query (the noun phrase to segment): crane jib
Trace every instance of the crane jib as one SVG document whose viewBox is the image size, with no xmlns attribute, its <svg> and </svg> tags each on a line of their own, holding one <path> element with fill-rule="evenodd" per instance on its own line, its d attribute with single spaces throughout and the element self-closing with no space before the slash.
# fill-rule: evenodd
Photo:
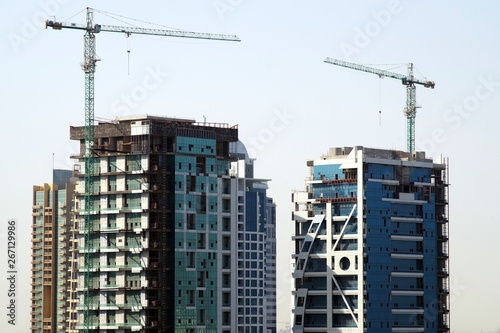
<svg viewBox="0 0 500 333">
<path fill-rule="evenodd" d="M 113 32 L 124 33 L 128 35 L 134 34 L 147 35 L 188 38 L 228 41 L 241 41 L 237 36 L 233 35 L 206 33 L 178 30 L 171 30 L 157 29 L 133 27 L 92 24 L 89 21 L 89 25 L 74 23 L 52 21 L 47 19 L 44 23 L 44 28 L 52 27 L 55 30 L 61 30 L 64 28 L 82 30 L 94 33 L 107 32 Z"/>
</svg>

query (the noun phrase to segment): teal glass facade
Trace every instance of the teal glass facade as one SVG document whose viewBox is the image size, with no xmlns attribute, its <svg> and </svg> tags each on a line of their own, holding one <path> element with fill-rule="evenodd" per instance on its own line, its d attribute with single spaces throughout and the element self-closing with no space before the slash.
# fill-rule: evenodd
<svg viewBox="0 0 500 333">
<path fill-rule="evenodd" d="M 92 328 L 107 332 L 170 332 L 179 333 L 204 332 L 231 333 L 235 325 L 234 313 L 236 300 L 232 291 L 236 275 L 235 267 L 236 207 L 235 179 L 229 175 L 230 162 L 229 143 L 237 140 L 238 129 L 224 124 L 198 123 L 188 120 L 149 116 L 125 117 L 114 124 L 106 123 L 97 125 L 95 132 L 98 156 L 94 174 L 93 212 L 91 218 L 94 224 L 89 246 L 84 245 L 83 231 L 80 231 L 79 288 L 83 286 L 85 270 L 89 270 L 93 288 L 91 301 Z M 78 160 L 80 167 L 80 207 L 83 207 L 83 161 L 82 154 Z M 83 143 L 83 127 L 72 127 L 70 137 Z M 77 328 L 82 328 L 84 301 L 78 303 L 79 321 Z M 81 254 L 90 249 L 91 263 L 87 263 Z M 78 211 L 81 219 L 84 212 Z"/>
<path fill-rule="evenodd" d="M 218 290 L 220 262 L 219 258 L 219 250 L 226 251 L 230 256 L 230 244 L 219 244 L 219 239 L 229 238 L 229 234 L 222 237 L 218 227 L 222 217 L 230 218 L 230 198 L 225 198 L 226 202 L 220 200 L 218 195 L 219 187 L 225 182 L 217 180 L 228 175 L 228 162 L 221 163 L 216 160 L 216 140 L 184 137 L 176 137 L 175 172 L 175 220 L 176 224 L 175 241 L 175 282 L 176 332 L 185 332 L 197 327 L 196 332 L 201 331 L 208 333 L 218 332 L 218 306 L 230 306 L 229 292 L 222 293 L 222 304 L 218 303 Z M 225 193 L 229 195 L 228 188 Z"/>
</svg>

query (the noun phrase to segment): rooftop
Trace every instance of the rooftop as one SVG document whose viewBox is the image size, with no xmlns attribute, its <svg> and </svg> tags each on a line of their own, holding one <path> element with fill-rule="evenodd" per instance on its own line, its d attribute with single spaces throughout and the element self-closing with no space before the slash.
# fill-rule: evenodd
<svg viewBox="0 0 500 333">
<path fill-rule="evenodd" d="M 356 146 L 352 147 L 337 147 L 329 148 L 326 155 L 321 155 L 321 159 L 327 159 L 344 158 L 348 156 L 353 150 L 362 151 L 364 156 L 374 158 L 388 159 L 412 161 L 432 162 L 432 159 L 426 158 L 425 152 L 416 152 L 413 154 L 399 150 L 391 150 L 385 149 L 371 148 L 360 146 Z"/>
<path fill-rule="evenodd" d="M 202 122 L 197 122 L 193 119 L 180 118 L 143 114 L 141 115 L 130 115 L 117 117 L 113 120 L 94 117 L 98 124 L 94 126 L 94 137 L 97 139 L 107 137 L 129 137 L 138 133 L 171 136 L 184 136 L 208 138 L 232 142 L 238 140 L 238 125 L 229 125 L 228 123 Z M 70 126 L 70 140 L 83 140 L 85 137 L 85 126 Z"/>
<path fill-rule="evenodd" d="M 115 122 L 128 122 L 140 120 L 152 120 L 168 122 L 196 123 L 194 122 L 197 122 L 193 119 L 181 118 L 162 116 L 154 115 L 143 114 L 139 115 L 133 115 L 119 116 L 115 118 Z"/>
</svg>

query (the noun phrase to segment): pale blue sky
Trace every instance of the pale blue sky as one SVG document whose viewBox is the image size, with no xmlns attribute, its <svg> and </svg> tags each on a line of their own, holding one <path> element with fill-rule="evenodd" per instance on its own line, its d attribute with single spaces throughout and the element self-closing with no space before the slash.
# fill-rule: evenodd
<svg viewBox="0 0 500 333">
<path fill-rule="evenodd" d="M 498 199 L 499 130 L 494 126 L 500 122 L 500 46 L 498 42 L 500 3 L 492 1 L 418 1 L 272 1 L 252 0 L 156 1 L 112 1 L 27 0 L 2 4 L 0 13 L 1 107 L 4 117 L 1 123 L 3 190 L 0 194 L 0 252 L 6 253 L 6 220 L 13 217 L 18 219 L 19 303 L 18 324 L 13 331 L 2 313 L 0 327 L 10 332 L 27 332 L 29 327 L 31 187 L 50 180 L 53 152 L 56 168 L 72 168 L 68 155 L 76 152 L 76 145 L 69 141 L 69 125 L 83 125 L 84 76 L 79 65 L 83 57 L 83 32 L 45 30 L 40 26 L 43 18 L 55 15 L 57 20 L 85 22 L 84 8 L 90 6 L 100 10 L 180 29 L 239 35 L 241 43 L 202 41 L 163 37 L 132 36 L 128 39 L 119 34 L 103 33 L 97 36 L 97 52 L 102 61 L 97 63 L 95 116 L 106 118 L 143 113 L 191 118 L 239 125 L 241 139 L 256 158 L 256 176 L 273 179 L 270 190 L 278 205 L 279 263 L 278 286 L 279 322 L 282 327 L 289 321 L 290 283 L 289 277 L 291 216 L 290 191 L 303 188 L 307 160 L 317 158 L 330 147 L 360 145 L 382 148 L 405 149 L 405 119 L 402 113 L 405 102 L 405 90 L 399 81 L 322 63 L 327 56 L 365 64 L 402 64 L 414 62 L 417 74 L 437 82 L 434 90 L 417 87 L 417 100 L 421 106 L 416 119 L 417 148 L 433 156 L 441 154 L 450 158 L 451 187 L 450 206 L 452 306 L 451 322 L 454 333 L 500 332 L 500 320 L 497 314 L 500 289 L 495 287 L 500 271 L 498 259 L 500 224 L 493 211 Z M 97 13 L 94 22 L 104 24 L 124 24 Z M 373 65 L 405 74 L 405 67 Z M 7 285 L 0 277 L 0 299 L 5 299 Z M 0 267 L 6 271 L 6 257 L 3 253 Z M 127 48 L 131 51 L 129 68 L 127 62 Z M 380 126 L 379 109 L 383 113 Z"/>
</svg>

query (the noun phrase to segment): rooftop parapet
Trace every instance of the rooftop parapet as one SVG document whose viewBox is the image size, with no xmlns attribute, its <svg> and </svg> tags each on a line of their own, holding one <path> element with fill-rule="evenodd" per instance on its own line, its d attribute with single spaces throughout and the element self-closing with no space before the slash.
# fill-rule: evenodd
<svg viewBox="0 0 500 333">
<path fill-rule="evenodd" d="M 366 157 L 386 159 L 398 160 L 409 161 L 407 160 L 427 162 L 432 162 L 432 159 L 426 158 L 425 152 L 417 152 L 413 154 L 406 152 L 398 150 L 389 150 L 385 149 L 369 148 L 361 146 L 355 146 L 353 147 L 335 147 L 329 148 L 326 155 L 321 155 L 321 159 L 327 159 L 344 158 L 348 156 L 352 151 L 354 149 L 359 151 L 363 151 L 363 155 Z"/>
</svg>

